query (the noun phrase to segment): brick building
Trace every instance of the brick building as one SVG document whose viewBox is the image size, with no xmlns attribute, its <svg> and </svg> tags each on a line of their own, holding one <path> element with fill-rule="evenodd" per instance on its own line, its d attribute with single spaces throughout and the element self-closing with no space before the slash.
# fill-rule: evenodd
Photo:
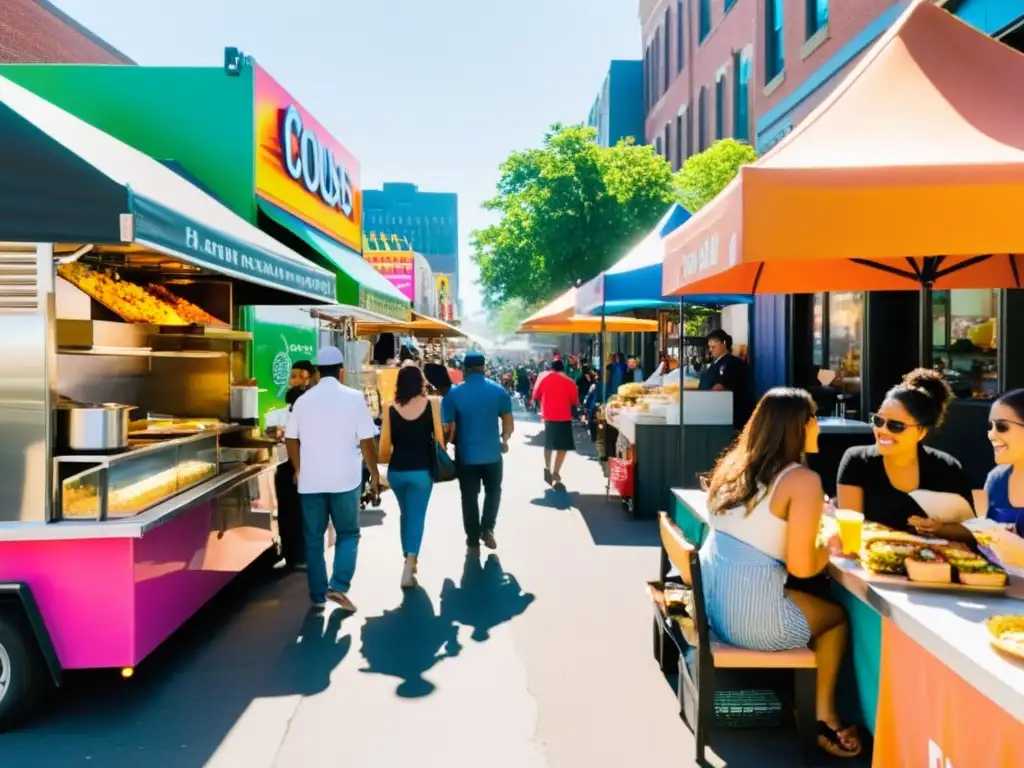
<svg viewBox="0 0 1024 768">
<path fill-rule="evenodd" d="M 638 0 L 644 52 L 644 94 L 646 139 L 677 168 L 689 156 L 707 147 L 716 139 L 730 136 L 752 141 L 752 102 L 754 82 L 754 48 L 757 0 Z"/>
<path fill-rule="evenodd" d="M 55 63 L 133 64 L 133 61 L 45 0 L 1 0 L 0 5 L 0 63 L 44 62 Z"/>
</svg>

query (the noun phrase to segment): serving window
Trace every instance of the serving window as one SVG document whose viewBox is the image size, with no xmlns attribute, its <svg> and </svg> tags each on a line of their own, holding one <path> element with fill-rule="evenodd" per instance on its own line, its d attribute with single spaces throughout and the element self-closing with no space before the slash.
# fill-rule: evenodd
<svg viewBox="0 0 1024 768">
<path fill-rule="evenodd" d="M 998 394 L 998 316 L 999 290 L 971 289 L 967 290 L 937 291 L 933 293 L 931 310 L 933 333 L 932 363 L 935 368 L 943 372 L 956 395 L 961 398 L 992 399 Z"/>
</svg>

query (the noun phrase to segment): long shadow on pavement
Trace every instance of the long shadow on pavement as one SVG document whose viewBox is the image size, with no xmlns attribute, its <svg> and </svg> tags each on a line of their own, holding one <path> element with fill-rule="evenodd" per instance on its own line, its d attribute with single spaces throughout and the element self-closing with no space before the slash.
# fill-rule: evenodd
<svg viewBox="0 0 1024 768">
<path fill-rule="evenodd" d="M 579 511 L 587 526 L 594 544 L 598 546 L 631 546 L 652 547 L 661 546 L 656 520 L 637 520 L 630 518 L 623 508 L 617 495 L 613 494 L 607 500 L 604 494 L 583 494 L 573 493 L 571 503 Z"/>
<path fill-rule="evenodd" d="M 401 680 L 396 690 L 397 695 L 407 698 L 417 698 L 429 695 L 436 687 L 423 675 L 444 659 L 458 654 L 457 626 L 447 618 L 437 615 L 430 597 L 421 587 L 404 591 L 400 606 L 379 616 L 367 618 L 362 629 L 362 654 L 367 664 L 361 672 L 391 676 Z"/>
<path fill-rule="evenodd" d="M 285 577 L 269 575 L 267 567 L 254 568 L 239 577 L 140 665 L 131 680 L 122 680 L 113 670 L 69 673 L 66 686 L 54 694 L 39 713 L 19 730 L 0 736 L 0 764 L 38 768 L 92 765 L 108 768 L 203 768 L 254 700 L 324 691 L 331 673 L 348 652 L 352 638 L 340 635 L 343 613 L 336 611 L 320 616 L 310 615 L 305 580 L 300 573 Z"/>
<path fill-rule="evenodd" d="M 472 639 L 476 642 L 483 642 L 489 639 L 490 630 L 524 613 L 535 599 L 535 595 L 524 592 L 515 576 L 503 570 L 498 555 L 490 554 L 482 566 L 477 555 L 468 555 L 465 560 L 463 572 L 458 586 L 450 579 L 445 579 L 441 594 L 441 615 L 445 620 L 472 628 Z"/>
</svg>

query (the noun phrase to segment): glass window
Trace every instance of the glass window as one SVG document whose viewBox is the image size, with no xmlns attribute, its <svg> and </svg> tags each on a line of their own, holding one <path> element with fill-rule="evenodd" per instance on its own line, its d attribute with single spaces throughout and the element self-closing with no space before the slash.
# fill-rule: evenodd
<svg viewBox="0 0 1024 768">
<path fill-rule="evenodd" d="M 932 296 L 933 346 L 933 366 L 943 372 L 958 397 L 990 399 L 998 395 L 997 353 L 998 349 L 997 322 L 999 291 L 984 289 L 936 291 Z"/>
<path fill-rule="evenodd" d="M 683 116 L 678 114 L 676 118 L 675 135 L 675 161 L 674 170 L 680 169 L 687 158 L 684 154 L 683 137 Z"/>
<path fill-rule="evenodd" d="M 812 364 L 820 368 L 824 366 L 824 293 L 813 294 L 812 325 Z"/>
<path fill-rule="evenodd" d="M 715 90 L 715 138 L 720 139 L 724 138 L 725 132 L 725 112 L 724 112 L 726 88 L 726 79 L 724 74 L 721 74 L 716 81 Z"/>
<path fill-rule="evenodd" d="M 845 395 L 847 412 L 858 412 L 861 392 L 862 324 L 864 294 L 860 292 L 837 292 L 828 294 L 828 368 L 838 373 L 832 385 L 841 389 Z"/>
<path fill-rule="evenodd" d="M 685 14 L 684 0 L 677 0 L 676 17 L 677 53 L 677 73 L 682 72 L 685 62 L 684 12 Z"/>
<path fill-rule="evenodd" d="M 670 84 L 671 60 L 671 31 L 672 27 L 671 20 L 671 7 L 666 9 L 664 23 L 663 59 L 663 65 L 664 69 L 663 76 L 663 90 L 667 91 Z"/>
<path fill-rule="evenodd" d="M 806 0 L 806 17 L 807 25 L 806 35 L 808 39 L 818 32 L 821 29 L 827 26 L 829 17 L 829 0 Z"/>
<path fill-rule="evenodd" d="M 706 138 L 706 102 L 707 98 L 706 93 L 706 88 L 702 86 L 700 89 L 698 99 L 698 152 L 705 150 L 707 145 Z"/>
<path fill-rule="evenodd" d="M 660 28 L 655 32 L 654 42 L 652 46 L 653 83 L 652 87 L 653 95 L 652 103 L 656 104 L 662 94 L 661 85 L 661 54 L 660 56 L 662 30 Z"/>
<path fill-rule="evenodd" d="M 710 33 L 711 27 L 711 0 L 699 0 L 699 42 L 703 42 Z"/>
<path fill-rule="evenodd" d="M 769 83 L 783 71 L 784 67 L 783 32 L 783 0 L 765 0 L 765 17 L 765 84 Z"/>
<path fill-rule="evenodd" d="M 749 57 L 745 57 L 740 54 L 734 54 L 733 116 L 734 120 L 733 136 L 737 139 L 748 141 L 750 137 L 749 124 L 749 86 L 751 61 Z"/>
<path fill-rule="evenodd" d="M 650 52 L 649 48 L 646 48 L 644 53 L 643 66 L 643 94 L 645 110 L 649 110 L 650 106 Z"/>
<path fill-rule="evenodd" d="M 656 137 L 655 144 L 655 150 L 657 155 L 662 155 L 662 140 L 660 136 Z"/>
<path fill-rule="evenodd" d="M 671 122 L 665 124 L 664 133 L 664 139 L 665 159 L 672 163 L 672 152 L 671 129 Z"/>
</svg>

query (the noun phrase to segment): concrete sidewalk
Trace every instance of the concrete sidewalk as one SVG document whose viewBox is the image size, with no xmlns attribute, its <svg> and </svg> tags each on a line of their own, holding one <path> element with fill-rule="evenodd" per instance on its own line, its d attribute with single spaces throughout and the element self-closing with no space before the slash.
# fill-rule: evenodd
<svg viewBox="0 0 1024 768">
<path fill-rule="evenodd" d="M 107 672 L 72 675 L 69 687 L 52 698 L 47 711 L 21 731 L 0 737 L 0 765 L 46 767 L 93 766 L 104 768 L 290 768 L 404 766 L 456 768 L 621 768 L 632 765 L 692 766 L 693 738 L 678 716 L 673 688 L 660 674 L 651 656 L 651 614 L 642 583 L 657 574 L 657 531 L 652 521 L 630 522 L 616 503 L 606 503 L 600 465 L 580 455 L 570 456 L 563 471 L 568 493 L 557 493 L 544 485 L 538 423 L 521 420 L 505 465 L 504 493 L 498 527 L 499 552 L 467 560 L 456 483 L 437 486 L 429 509 L 418 590 L 402 593 L 397 507 L 388 495 L 382 511 L 365 512 L 358 570 L 352 593 L 360 613 L 343 619 L 340 612 L 310 613 L 303 574 L 276 577 L 249 573 L 153 655 L 126 682 Z M 755 734 L 726 741 L 747 747 L 729 765 L 796 765 L 781 741 Z"/>
</svg>

